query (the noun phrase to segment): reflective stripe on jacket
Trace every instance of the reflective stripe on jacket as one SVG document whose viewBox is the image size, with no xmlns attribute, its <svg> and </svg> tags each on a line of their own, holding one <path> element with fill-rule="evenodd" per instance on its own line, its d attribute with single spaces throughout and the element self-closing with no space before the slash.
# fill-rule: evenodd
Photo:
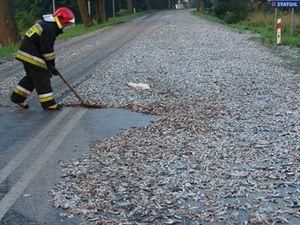
<svg viewBox="0 0 300 225">
<path fill-rule="evenodd" d="M 36 23 L 31 27 L 26 32 L 22 42 L 19 50 L 16 55 L 16 59 L 25 62 L 47 69 L 49 65 L 55 66 L 55 60 L 54 45 L 56 38 L 62 31 L 56 22 L 41 21 Z"/>
</svg>

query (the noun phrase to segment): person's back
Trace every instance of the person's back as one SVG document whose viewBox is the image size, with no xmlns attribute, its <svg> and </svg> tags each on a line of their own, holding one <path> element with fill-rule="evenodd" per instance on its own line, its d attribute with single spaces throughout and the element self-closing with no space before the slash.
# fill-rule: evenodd
<svg viewBox="0 0 300 225">
<path fill-rule="evenodd" d="M 16 58 L 21 61 L 30 63 L 43 68 L 47 69 L 47 64 L 49 63 L 55 66 L 54 63 L 55 58 L 54 49 L 54 43 L 57 35 L 63 32 L 58 28 L 57 24 L 53 22 L 48 22 L 43 20 L 37 22 L 30 28 L 28 30 L 25 35 L 21 44 L 20 49 L 17 53 Z"/>
</svg>

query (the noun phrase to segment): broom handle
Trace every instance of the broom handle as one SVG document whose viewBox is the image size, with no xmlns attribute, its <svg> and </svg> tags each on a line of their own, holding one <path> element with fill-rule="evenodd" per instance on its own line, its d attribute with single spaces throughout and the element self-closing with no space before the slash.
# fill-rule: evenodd
<svg viewBox="0 0 300 225">
<path fill-rule="evenodd" d="M 58 75 L 62 80 L 74 94 L 78 99 L 81 103 L 81 104 L 85 104 L 83 100 L 76 90 L 68 83 L 60 73 L 59 71 L 58 74 Z"/>
</svg>

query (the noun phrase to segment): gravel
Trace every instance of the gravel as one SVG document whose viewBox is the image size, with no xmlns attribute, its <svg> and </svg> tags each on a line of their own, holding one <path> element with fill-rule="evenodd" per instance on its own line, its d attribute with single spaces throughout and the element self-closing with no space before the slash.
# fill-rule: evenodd
<svg viewBox="0 0 300 225">
<path fill-rule="evenodd" d="M 64 173 L 61 181 L 51 191 L 53 206 L 65 209 L 62 215 L 68 217 L 79 215 L 85 217 L 91 224 L 300 224 L 300 140 L 300 72 L 284 66 L 288 63 L 267 47 L 251 40 L 251 34 L 238 32 L 217 24 L 205 21 L 191 15 L 189 11 L 159 12 L 152 20 L 152 25 L 108 60 L 90 72 L 91 78 L 80 85 L 78 89 L 85 98 L 94 103 L 105 104 L 109 107 L 129 108 L 136 111 L 156 114 L 156 118 L 149 126 L 131 131 L 126 131 L 119 135 L 99 142 L 92 148 L 90 153 L 77 160 L 62 162 Z M 140 90 L 127 86 L 129 82 L 149 84 L 151 90 Z M 77 101 L 71 95 L 63 100 L 67 104 Z"/>
<path fill-rule="evenodd" d="M 67 41 L 56 41 L 55 47 L 56 59 L 57 68 L 61 71 L 63 71 L 70 66 L 75 65 L 84 58 L 92 54 L 97 50 L 105 48 L 112 43 L 111 41 L 125 35 L 128 31 L 128 26 L 119 25 L 114 27 L 107 27 L 91 33 L 73 38 Z M 9 94 L 10 94 L 11 90 L 24 75 L 25 77 L 25 72 L 22 65 L 19 61 L 15 60 L 15 56 L 11 56 L 0 60 L 0 73 L 4 74 L 8 71 L 15 70 L 13 76 L 4 77 L 0 81 L 0 99 L 6 99 Z M 52 84 L 56 81 L 52 79 Z M 16 69 L 19 67 L 21 69 Z M 101 39 L 98 37 L 101 36 Z"/>
</svg>

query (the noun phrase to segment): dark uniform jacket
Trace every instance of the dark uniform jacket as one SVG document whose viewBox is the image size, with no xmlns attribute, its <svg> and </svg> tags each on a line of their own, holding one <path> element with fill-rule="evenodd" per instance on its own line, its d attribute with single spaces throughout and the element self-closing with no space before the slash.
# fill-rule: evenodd
<svg viewBox="0 0 300 225">
<path fill-rule="evenodd" d="M 30 28 L 29 28 L 24 37 L 19 50 L 16 55 L 16 59 L 20 61 L 32 64 L 36 66 L 41 67 L 46 69 L 50 66 L 55 66 L 55 62 L 54 43 L 57 37 L 62 31 L 60 23 L 58 21 L 54 22 L 48 22 L 43 20 L 36 23 Z"/>
</svg>

